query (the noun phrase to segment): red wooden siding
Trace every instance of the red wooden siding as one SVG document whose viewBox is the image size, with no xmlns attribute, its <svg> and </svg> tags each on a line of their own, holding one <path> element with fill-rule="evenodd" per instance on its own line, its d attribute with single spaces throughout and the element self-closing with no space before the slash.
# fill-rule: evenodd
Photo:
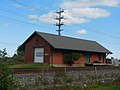
<svg viewBox="0 0 120 90">
<path fill-rule="evenodd" d="M 91 54 L 90 61 L 90 63 L 94 63 L 92 62 L 97 61 L 99 62 L 99 58 L 97 54 Z"/>
<path fill-rule="evenodd" d="M 51 47 L 44 39 L 39 36 L 35 35 L 30 39 L 32 40 L 28 40 L 30 41 L 26 43 L 25 48 L 25 63 L 33 63 L 34 61 L 33 62 L 34 58 L 34 47 L 38 47 L 43 46 L 44 48 L 44 63 L 48 63 L 49 65 L 50 61 Z"/>
<path fill-rule="evenodd" d="M 64 64 L 63 59 L 62 51 L 54 51 L 53 56 L 53 64 Z"/>
<path fill-rule="evenodd" d="M 104 54 L 93 53 L 92 55 L 91 53 L 90 62 L 90 63 L 94 63 L 92 62 L 97 61 L 101 63 L 105 63 L 106 62 L 106 58 Z"/>
<path fill-rule="evenodd" d="M 34 63 L 34 48 L 37 47 L 42 47 L 40 46 L 44 47 L 44 63 L 51 64 L 64 64 L 63 55 L 63 51 L 61 50 L 57 50 L 52 48 L 48 42 L 41 37 L 36 35 L 33 35 L 31 39 L 25 44 L 25 63 Z M 106 59 L 105 54 L 95 53 L 90 53 L 90 63 L 91 65 L 94 61 L 98 61 L 102 63 L 106 63 Z M 76 61 L 75 60 L 75 64 L 84 64 L 85 62 L 85 60 L 84 55 L 81 55 L 80 59 Z"/>
</svg>

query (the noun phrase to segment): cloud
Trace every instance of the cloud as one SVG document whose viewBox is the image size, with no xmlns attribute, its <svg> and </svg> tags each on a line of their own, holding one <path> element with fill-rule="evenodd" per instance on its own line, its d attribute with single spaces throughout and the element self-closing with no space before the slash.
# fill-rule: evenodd
<svg viewBox="0 0 120 90">
<path fill-rule="evenodd" d="M 56 14 L 52 12 L 50 12 L 50 13 L 39 16 L 37 15 L 28 15 L 28 20 L 29 18 L 30 22 L 37 22 L 37 21 L 45 23 L 52 24 L 58 23 L 59 22 L 55 19 L 53 18 L 57 17 L 57 14 Z M 63 23 L 67 25 L 76 24 L 89 22 L 91 20 L 88 19 L 75 17 L 70 14 L 72 13 L 66 13 L 62 15 L 66 18 L 62 20 Z"/>
<path fill-rule="evenodd" d="M 35 22 L 39 21 L 39 16 L 37 15 L 28 15 L 28 20 L 29 18 L 30 22 Z"/>
<path fill-rule="evenodd" d="M 74 16 L 81 17 L 90 18 L 94 18 L 94 19 L 106 17 L 110 15 L 110 13 L 104 9 L 96 8 L 76 8 L 72 9 L 69 13 L 70 13 Z M 79 12 L 78 13 L 78 11 L 79 11 Z"/>
<path fill-rule="evenodd" d="M 39 20 L 40 21 L 41 21 L 45 23 L 55 24 L 56 20 L 54 19 L 56 16 L 56 14 L 52 12 L 48 12 L 50 13 L 42 15 L 38 18 Z"/>
<path fill-rule="evenodd" d="M 66 18 L 61 21 L 63 22 L 67 25 L 76 24 L 87 23 L 91 21 L 91 19 L 94 19 L 106 17 L 110 15 L 110 13 L 103 9 L 95 8 L 75 8 L 71 10 L 66 10 L 66 13 L 64 13 L 61 15 L 65 17 Z M 38 17 L 37 15 L 32 16 L 34 15 L 30 15 L 27 17 L 31 20 L 40 21 L 45 23 L 54 24 L 57 22 L 54 18 L 58 16 L 54 13 L 52 12 L 47 13 L 49 14 L 45 14 Z"/>
<path fill-rule="evenodd" d="M 87 32 L 87 31 L 83 29 L 78 31 L 77 30 L 76 34 L 86 34 Z"/>
<path fill-rule="evenodd" d="M 27 9 L 33 11 L 37 10 L 37 8 L 32 6 L 24 6 L 26 5 L 16 4 L 17 3 L 13 4 L 13 6 L 19 9 Z"/>
<path fill-rule="evenodd" d="M 115 7 L 119 6 L 120 2 L 120 0 L 65 0 L 59 5 L 60 7 L 65 9 L 65 13 L 62 14 L 62 16 L 66 17 L 64 18 L 66 19 L 61 21 L 63 22 L 67 25 L 76 24 L 86 23 L 91 22 L 91 21 L 96 19 L 103 18 L 107 17 L 111 15 L 111 13 L 106 10 L 108 9 L 105 9 L 105 7 Z M 29 15 L 28 18 L 29 19 L 31 20 L 29 21 L 37 21 L 51 24 L 55 24 L 57 22 L 58 24 L 57 20 L 53 19 L 56 17 L 58 17 L 57 14 L 56 14 L 52 12 L 48 12 L 47 14 L 44 14 L 40 16 L 35 15 L 33 16 Z M 100 6 L 104 6 L 104 8 L 103 7 L 97 7 Z"/>
<path fill-rule="evenodd" d="M 61 21 L 68 25 L 74 24 L 85 23 L 90 21 L 84 18 L 78 18 L 71 15 L 71 13 L 63 13 L 65 14 L 61 14 L 66 18 Z M 58 16 L 54 13 L 52 12 L 51 12 L 47 14 L 45 14 L 39 17 L 39 20 L 45 23 L 48 23 L 53 24 L 58 23 L 57 20 L 56 20 L 53 18 Z"/>
<path fill-rule="evenodd" d="M 67 0 L 69 1 L 65 1 L 59 5 L 61 6 L 60 7 L 65 9 L 69 9 L 83 7 L 87 7 L 100 6 L 105 6 L 114 7 L 119 6 L 120 2 L 119 0 L 77 0 L 73 1 Z"/>
<path fill-rule="evenodd" d="M 29 15 L 28 18 L 31 19 L 37 19 L 38 17 L 38 15 Z"/>
</svg>

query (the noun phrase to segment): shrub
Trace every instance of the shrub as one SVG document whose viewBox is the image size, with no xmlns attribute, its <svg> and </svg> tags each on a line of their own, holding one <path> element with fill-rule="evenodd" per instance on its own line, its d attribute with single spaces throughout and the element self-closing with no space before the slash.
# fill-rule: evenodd
<svg viewBox="0 0 120 90">
<path fill-rule="evenodd" d="M 64 54 L 64 63 L 70 65 L 72 65 L 74 63 L 70 54 Z"/>
<path fill-rule="evenodd" d="M 13 55 L 13 57 L 11 59 L 12 63 L 10 64 L 23 64 L 24 62 L 24 52 L 22 51 L 17 51 L 17 53 Z"/>
<path fill-rule="evenodd" d="M 71 65 L 75 62 L 73 61 L 79 60 L 81 54 L 79 53 L 64 53 L 64 63 L 70 65 Z"/>
<path fill-rule="evenodd" d="M 72 59 L 75 61 L 79 60 L 79 59 L 81 55 L 80 53 L 72 53 L 71 56 L 72 54 Z"/>
<path fill-rule="evenodd" d="M 0 75 L 1 73 L 0 78 L 0 90 L 11 90 L 11 88 L 13 84 L 13 80 L 12 76 L 10 72 L 10 70 L 7 65 L 8 64 L 0 64 Z"/>
<path fill-rule="evenodd" d="M 64 81 L 67 83 L 71 83 L 73 80 L 73 76 L 69 74 L 66 74 L 64 77 Z"/>
</svg>

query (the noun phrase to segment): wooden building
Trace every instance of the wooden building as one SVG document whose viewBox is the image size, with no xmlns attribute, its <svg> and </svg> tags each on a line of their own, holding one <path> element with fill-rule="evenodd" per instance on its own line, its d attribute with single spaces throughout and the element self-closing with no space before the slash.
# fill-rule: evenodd
<svg viewBox="0 0 120 90">
<path fill-rule="evenodd" d="M 58 67 L 59 66 L 61 67 L 66 66 L 64 62 L 64 53 L 70 53 L 74 52 L 81 53 L 79 60 L 75 61 L 74 64 L 76 64 L 78 66 L 84 66 L 86 64 L 93 64 L 94 62 L 105 63 L 106 63 L 106 55 L 111 54 L 113 53 L 111 52 L 95 41 L 86 40 L 75 38 L 70 37 L 62 36 L 55 35 L 41 32 L 37 32 L 35 31 L 18 49 L 19 50 L 24 50 L 25 58 L 24 62 L 27 63 L 43 63 L 50 64 L 50 65 Z"/>
</svg>

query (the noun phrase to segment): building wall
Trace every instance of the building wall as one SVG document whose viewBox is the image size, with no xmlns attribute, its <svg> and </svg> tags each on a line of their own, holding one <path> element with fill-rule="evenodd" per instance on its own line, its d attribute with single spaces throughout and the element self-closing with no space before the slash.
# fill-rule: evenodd
<svg viewBox="0 0 120 90">
<path fill-rule="evenodd" d="M 104 54 L 96 53 L 92 53 L 90 57 L 90 63 L 94 63 L 92 62 L 97 61 L 101 63 L 106 63 L 106 58 Z"/>
<path fill-rule="evenodd" d="M 106 63 L 106 58 L 104 54 L 100 54 L 100 53 L 90 53 L 90 64 L 93 64 L 94 61 L 97 61 L 101 63 Z M 85 58 L 83 54 L 81 56 L 79 60 L 75 61 L 75 64 L 84 64 L 85 63 Z M 104 58 L 103 57 L 104 57 Z M 104 60 L 103 59 L 104 59 Z"/>
<path fill-rule="evenodd" d="M 35 47 L 39 47 L 43 46 L 44 48 L 44 63 L 48 63 L 49 65 L 50 61 L 51 50 L 51 46 L 42 38 L 39 36 L 35 35 L 31 38 L 32 39 L 28 41 L 25 46 L 25 63 L 33 63 L 34 61 L 34 49 Z"/>
<path fill-rule="evenodd" d="M 64 64 L 63 58 L 62 51 L 58 51 L 56 49 L 53 53 L 53 62 L 51 63 L 56 64 Z"/>
<path fill-rule="evenodd" d="M 94 63 L 92 62 L 97 61 L 99 62 L 99 58 L 97 54 L 91 54 L 90 57 L 90 63 Z"/>
<path fill-rule="evenodd" d="M 51 64 L 64 64 L 63 55 L 62 50 L 55 50 L 53 51 L 49 43 L 46 42 L 48 41 L 45 41 L 42 37 L 35 35 L 26 43 L 25 48 L 25 63 L 34 63 L 34 48 L 37 47 L 43 46 L 44 48 L 44 63 Z M 98 61 L 102 63 L 103 63 L 104 60 L 104 64 L 106 62 L 105 57 L 103 59 L 104 54 L 103 56 L 99 54 L 97 53 L 90 53 L 90 63 L 93 63 L 94 61 Z M 85 60 L 84 55 L 81 55 L 80 59 L 76 61 L 75 60 L 75 64 L 84 64 L 85 62 Z"/>
<path fill-rule="evenodd" d="M 52 65 L 56 67 L 67 67 L 69 65 L 64 64 L 63 51 L 59 50 L 60 51 L 56 50 L 53 52 L 53 58 Z M 82 66 L 80 67 L 84 66 L 84 58 L 82 54 L 80 58 L 80 59 L 74 62 L 73 67 L 79 67 Z"/>
<path fill-rule="evenodd" d="M 52 63 L 55 64 L 64 64 L 64 61 L 62 51 L 54 51 L 53 55 L 53 59 Z M 93 64 L 94 61 L 99 61 L 97 62 L 103 63 L 103 59 L 102 54 L 94 53 L 90 53 L 90 64 Z M 83 54 L 81 54 L 80 59 L 74 62 L 74 64 L 77 64 L 84 65 L 85 61 L 85 58 Z M 105 58 L 104 56 L 104 60 L 105 62 Z"/>
</svg>

